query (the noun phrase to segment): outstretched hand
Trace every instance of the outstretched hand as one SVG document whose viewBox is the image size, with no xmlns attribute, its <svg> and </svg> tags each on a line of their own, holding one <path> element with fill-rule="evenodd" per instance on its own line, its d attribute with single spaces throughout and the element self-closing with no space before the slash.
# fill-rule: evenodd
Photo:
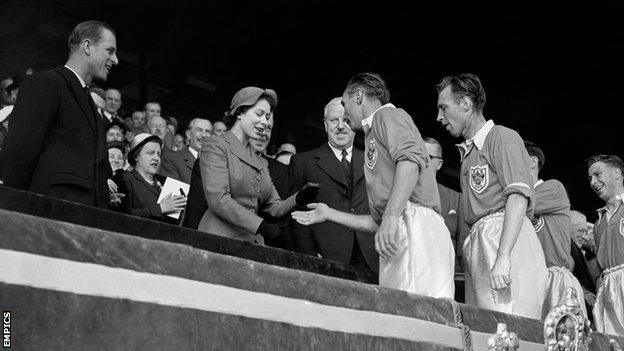
<svg viewBox="0 0 624 351">
<path fill-rule="evenodd" d="M 328 220 L 330 216 L 331 210 L 326 204 L 322 203 L 311 203 L 306 206 L 312 210 L 310 211 L 296 211 L 292 212 L 291 216 L 299 223 L 303 225 L 310 225 L 324 222 Z"/>
</svg>

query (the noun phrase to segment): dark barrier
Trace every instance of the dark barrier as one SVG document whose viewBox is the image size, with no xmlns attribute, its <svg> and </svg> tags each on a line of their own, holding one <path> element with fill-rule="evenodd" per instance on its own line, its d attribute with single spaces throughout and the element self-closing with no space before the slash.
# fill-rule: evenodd
<svg viewBox="0 0 624 351">
<path fill-rule="evenodd" d="M 263 263 L 368 283 L 377 284 L 377 274 L 368 270 L 275 248 L 261 246 L 242 241 L 205 233 L 152 220 L 105 210 L 15 189 L 0 185 L 0 208 L 37 216 L 140 237 L 187 245 L 204 250 L 243 258 Z"/>
</svg>

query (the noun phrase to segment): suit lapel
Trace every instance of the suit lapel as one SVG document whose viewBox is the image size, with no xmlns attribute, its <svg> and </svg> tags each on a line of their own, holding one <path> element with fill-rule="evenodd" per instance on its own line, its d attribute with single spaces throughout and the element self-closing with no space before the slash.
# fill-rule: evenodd
<svg viewBox="0 0 624 351">
<path fill-rule="evenodd" d="M 97 134 L 96 127 L 97 120 L 95 118 L 94 112 L 92 106 L 92 101 L 89 101 L 89 97 L 87 96 L 78 79 L 75 74 L 65 67 L 58 67 L 54 69 L 58 73 L 65 79 L 69 86 L 71 92 L 78 103 L 94 133 Z"/>
<path fill-rule="evenodd" d="M 184 161 L 187 167 L 192 170 L 194 165 L 195 159 L 195 158 L 191 152 L 190 151 L 188 147 L 184 149 L 183 148 L 182 156 L 183 154 Z"/>
<path fill-rule="evenodd" d="M 230 144 L 231 152 L 241 160 L 257 170 L 261 170 L 262 168 L 258 157 L 252 155 L 252 152 L 250 146 L 245 148 L 241 142 L 237 138 L 233 133 L 227 132 L 224 136 L 226 141 Z"/>
<path fill-rule="evenodd" d="M 329 176 L 337 182 L 339 182 L 349 188 L 349 184 L 342 170 L 342 166 L 331 149 L 328 144 L 326 144 L 318 149 L 317 153 L 314 156 L 317 165 Z"/>
<path fill-rule="evenodd" d="M 353 174 L 353 184 L 357 184 L 357 183 L 364 175 L 364 155 L 362 151 L 353 147 L 353 152 L 351 165 Z"/>
</svg>

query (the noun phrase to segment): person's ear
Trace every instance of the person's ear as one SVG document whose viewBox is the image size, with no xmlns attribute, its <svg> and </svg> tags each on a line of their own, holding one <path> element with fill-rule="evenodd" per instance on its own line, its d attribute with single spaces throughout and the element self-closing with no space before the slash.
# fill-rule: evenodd
<svg viewBox="0 0 624 351">
<path fill-rule="evenodd" d="M 464 113 L 468 113 L 472 107 L 472 102 L 468 97 L 464 96 L 465 97 L 461 98 L 459 105 L 462 110 Z"/>
<path fill-rule="evenodd" d="M 363 100 L 364 95 L 364 91 L 361 88 L 357 88 L 355 94 L 355 100 L 357 105 L 361 105 Z"/>
<path fill-rule="evenodd" d="M 442 167 L 444 162 L 443 159 L 439 158 L 441 159 L 438 159 L 437 171 L 439 171 Z"/>
</svg>

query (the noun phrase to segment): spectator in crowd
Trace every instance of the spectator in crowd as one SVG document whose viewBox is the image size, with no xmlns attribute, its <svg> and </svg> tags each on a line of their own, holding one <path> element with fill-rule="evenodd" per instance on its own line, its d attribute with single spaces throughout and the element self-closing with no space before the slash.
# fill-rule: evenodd
<svg viewBox="0 0 624 351">
<path fill-rule="evenodd" d="M 5 137 L 8 132 L 10 117 L 13 110 L 15 101 L 16 101 L 20 85 L 21 85 L 21 77 L 15 76 L 16 77 L 6 78 L 0 82 L 0 86 L 2 89 L 0 103 L 0 149 L 1 149 Z"/>
<path fill-rule="evenodd" d="M 107 183 L 110 172 L 105 141 L 105 123 L 99 116 L 91 97 L 85 89 L 94 79 L 105 80 L 112 66 L 117 64 L 115 33 L 111 27 L 99 21 L 87 21 L 76 25 L 69 38 L 69 58 L 65 66 L 42 72 L 35 73 L 25 80 L 12 114 L 12 124 L 6 137 L 0 159 L 1 177 L 6 185 L 93 206 L 108 207 L 110 198 Z"/>
<path fill-rule="evenodd" d="M 317 149 L 294 155 L 290 163 L 293 192 L 309 181 L 322 185 L 315 202 L 321 202 L 337 210 L 358 215 L 369 215 L 369 209 L 364 176 L 364 152 L 353 147 L 355 132 L 351 129 L 349 119 L 344 116 L 344 109 L 341 104 L 341 98 L 337 97 L 331 100 L 324 108 L 324 125 L 328 140 Z M 338 223 L 328 222 L 305 226 L 293 221 L 292 233 L 295 250 L 313 256 L 319 255 L 323 258 L 373 270 L 379 272 L 379 257 L 375 251 L 374 237 L 365 231 L 356 231 Z"/>
<path fill-rule="evenodd" d="M 126 146 L 124 142 L 116 141 L 110 141 L 112 142 L 107 142 L 108 156 L 109 163 L 112 171 L 112 177 L 107 180 L 110 194 L 111 196 L 111 204 L 113 208 L 115 208 L 121 205 L 122 199 L 125 195 L 119 192 L 119 188 L 116 182 L 120 183 L 123 176 L 124 168 L 126 161 Z"/>
<path fill-rule="evenodd" d="M 585 253 L 581 248 L 585 239 L 579 239 L 580 236 L 585 237 L 587 236 L 588 223 L 586 221 L 586 216 L 576 210 L 571 210 L 570 213 L 571 248 L 571 255 L 574 261 L 573 270 L 572 272 L 582 286 L 584 293 L 585 304 L 588 314 L 588 318 L 593 321 L 593 316 L 592 312 L 595 301 L 596 286 L 595 282 L 601 272 L 593 273 L 589 267 Z M 593 259 L 593 263 L 597 262 L 592 250 L 592 254 L 588 259 Z"/>
<path fill-rule="evenodd" d="M 572 273 L 574 261 L 571 255 L 570 210 L 570 204 L 566 190 L 560 182 L 554 179 L 544 180 L 540 179 L 539 175 L 545 164 L 545 156 L 541 148 L 531 141 L 524 140 L 524 144 L 531 160 L 531 172 L 535 191 L 533 225 L 544 252 L 545 262 L 548 269 L 548 279 L 542 313 L 542 318 L 546 318 L 551 309 L 565 302 L 567 287 L 573 287 L 577 293 L 577 298 L 585 316 L 587 316 L 584 299 L 584 292 L 579 282 Z"/>
<path fill-rule="evenodd" d="M 10 106 L 15 104 L 17 97 L 19 87 L 19 83 L 12 77 L 8 77 L 0 81 L 0 109 L 6 106 Z"/>
<path fill-rule="evenodd" d="M 267 161 L 269 174 L 280 198 L 284 199 L 288 197 L 291 185 L 290 184 L 289 170 L 287 166 L 266 155 L 266 151 L 271 137 L 274 123 L 274 116 L 272 115 L 267 122 L 266 128 L 259 139 L 250 139 L 250 144 L 257 154 Z M 290 218 L 286 216 L 279 218 L 273 217 L 261 211 L 259 215 L 269 223 L 274 223 L 280 227 L 280 235 L 274 238 L 265 238 L 265 244 L 269 246 L 290 250 L 294 250 L 290 228 Z"/>
<path fill-rule="evenodd" d="M 91 97 L 93 100 L 97 109 L 98 114 L 102 115 L 101 114 L 101 110 L 102 111 L 105 105 L 105 98 L 106 100 L 105 92 L 103 89 L 93 84 L 89 86 L 89 90 Z"/>
<path fill-rule="evenodd" d="M 450 235 L 439 212 L 440 208 L 439 195 L 435 184 L 435 177 L 425 145 L 413 120 L 405 111 L 390 104 L 390 93 L 383 79 L 377 73 L 359 73 L 350 80 L 343 94 L 341 102 L 350 121 L 351 129 L 365 131 L 365 143 L 364 172 L 371 215 L 359 215 L 334 210 L 321 203 L 309 205 L 314 211 L 292 213 L 294 218 L 304 224 L 312 224 L 328 220 L 343 224 L 357 230 L 375 233 L 375 247 L 381 258 L 379 265 L 379 285 L 433 297 L 454 298 L 454 253 Z"/>
<path fill-rule="evenodd" d="M 122 123 L 118 121 L 114 121 L 111 123 L 109 123 L 106 129 L 106 142 L 108 143 L 114 141 L 119 141 L 119 142 L 123 141 L 126 133 L 125 125 Z"/>
<path fill-rule="evenodd" d="M 120 117 L 118 113 L 120 108 L 122 104 L 122 96 L 120 91 L 113 88 L 108 88 L 105 93 L 105 103 L 104 108 L 100 111 L 103 116 L 108 119 L 109 122 L 113 122 L 115 120 L 119 121 L 123 121 Z"/>
<path fill-rule="evenodd" d="M 208 119 L 196 118 L 189 123 L 186 134 L 190 142 L 189 146 L 178 152 L 166 152 L 162 158 L 162 163 L 160 171 L 161 175 L 174 178 L 188 184 L 191 182 L 191 173 L 194 163 L 198 156 L 203 144 L 210 135 L 210 131 L 212 127 L 211 123 Z"/>
<path fill-rule="evenodd" d="M 220 136 L 224 134 L 227 132 L 227 128 L 225 124 L 221 121 L 216 121 L 213 126 L 214 127 L 213 131 L 213 135 L 216 136 Z"/>
<path fill-rule="evenodd" d="M 162 141 L 164 141 L 166 132 L 166 123 L 165 119 L 159 116 L 155 116 L 148 120 L 148 130 L 149 134 L 158 136 L 161 140 Z"/>
<path fill-rule="evenodd" d="M 173 151 L 180 151 L 186 148 L 187 147 L 186 140 L 187 138 L 181 134 L 180 133 L 176 133 L 174 137 L 174 144 L 172 148 Z"/>
<path fill-rule="evenodd" d="M 136 216 L 149 218 L 170 223 L 176 222 L 165 214 L 183 210 L 186 203 L 186 197 L 178 194 L 169 194 L 163 198 L 161 202 L 157 203 L 165 178 L 157 174 L 159 168 L 162 142 L 158 136 L 143 133 L 134 137 L 128 157 L 129 162 L 133 168 L 131 171 L 123 173 L 122 181 L 118 184 L 120 190 L 125 196 L 121 209 Z"/>
<path fill-rule="evenodd" d="M 276 151 L 276 155 L 275 159 L 280 162 L 286 165 L 290 164 L 291 157 L 296 154 L 296 149 L 294 145 L 289 143 L 285 143 L 281 145 L 280 146 Z"/>
<path fill-rule="evenodd" d="M 463 245 L 463 254 L 466 271 L 466 303 L 483 308 L 539 319 L 541 315 L 548 274 L 542 249 L 530 220 L 534 203 L 533 182 L 530 170 L 531 161 L 520 136 L 512 130 L 485 119 L 483 112 L 487 96 L 480 80 L 476 75 L 468 73 L 457 76 L 446 76 L 436 85 L 438 113 L 437 119 L 452 136 L 466 139 L 459 145 L 461 164 L 461 185 L 466 221 L 471 227 L 471 232 Z"/>
<path fill-rule="evenodd" d="M 256 214 L 260 211 L 266 213 L 273 217 L 285 216 L 296 204 L 303 205 L 309 202 L 309 198 L 316 195 L 316 188 L 308 186 L 285 200 L 281 200 L 270 178 L 266 161 L 258 156 L 256 152 L 250 145 L 250 139 L 257 139 L 262 137 L 277 102 L 277 96 L 273 90 L 254 87 L 246 87 L 237 92 L 232 99 L 229 118 L 233 121 L 231 129 L 221 138 L 208 138 L 203 145 L 200 158 L 201 176 L 208 207 L 199 224 L 199 230 L 206 232 L 247 241 L 263 244 L 264 238 L 273 239 L 282 234 L 279 226 L 265 221 Z"/>
<path fill-rule="evenodd" d="M 602 333 L 624 336 L 624 205 L 624 164 L 618 156 L 612 155 L 599 155 L 590 157 L 587 161 L 588 173 L 591 188 L 606 205 L 598 210 L 598 219 L 594 227 L 594 233 L 596 245 L 596 256 L 599 266 L 602 270 L 602 280 L 597 294 L 593 312 L 596 330 Z"/>
<path fill-rule="evenodd" d="M 126 150 L 125 143 L 120 141 L 111 141 L 107 143 L 108 154 L 108 158 L 113 174 L 120 170 L 123 170 L 126 160 Z"/>
<path fill-rule="evenodd" d="M 143 133 L 149 133 L 148 129 L 146 116 L 143 111 L 134 111 L 130 117 L 126 118 L 125 123 L 129 130 L 136 135 Z"/>
<path fill-rule="evenodd" d="M 462 257 L 462 246 L 463 242 L 469 233 L 469 229 L 464 220 L 463 211 L 463 204 L 461 194 L 437 182 L 437 187 L 439 192 L 441 208 L 441 214 L 450 233 L 455 250 L 455 271 L 463 271 L 463 267 L 461 263 Z M 438 171 L 443 167 L 443 150 L 441 145 L 436 139 L 429 137 L 425 137 L 424 140 L 436 177 Z"/>
<path fill-rule="evenodd" d="M 159 103 L 154 101 L 149 101 L 151 102 L 147 102 L 144 106 L 144 112 L 148 122 L 154 117 L 158 116 L 159 118 L 161 115 L 161 107 Z"/>
</svg>

